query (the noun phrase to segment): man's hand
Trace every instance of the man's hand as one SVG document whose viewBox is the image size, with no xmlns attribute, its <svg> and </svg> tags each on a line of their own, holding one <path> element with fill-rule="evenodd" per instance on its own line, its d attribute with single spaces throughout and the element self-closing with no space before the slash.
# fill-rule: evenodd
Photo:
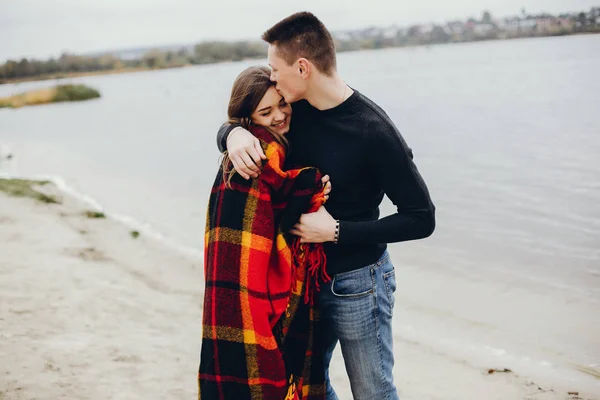
<svg viewBox="0 0 600 400">
<path fill-rule="evenodd" d="M 241 127 L 235 127 L 229 134 L 227 141 L 227 148 L 229 156 L 234 168 L 244 179 L 257 178 L 261 170 L 262 162 L 266 157 L 258 139 L 248 131 Z"/>
<path fill-rule="evenodd" d="M 321 243 L 335 240 L 335 235 L 336 221 L 327 211 L 323 206 L 317 212 L 302 215 L 299 222 L 289 232 L 300 237 L 301 239 L 301 243 Z"/>
</svg>

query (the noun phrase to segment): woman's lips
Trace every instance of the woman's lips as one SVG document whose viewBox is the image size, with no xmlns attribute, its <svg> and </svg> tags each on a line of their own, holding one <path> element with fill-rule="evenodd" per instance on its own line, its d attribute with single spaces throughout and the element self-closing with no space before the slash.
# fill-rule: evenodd
<svg viewBox="0 0 600 400">
<path fill-rule="evenodd" d="M 274 125 L 272 126 L 275 128 L 284 128 L 287 124 L 288 118 L 286 117 L 280 124 Z"/>
</svg>

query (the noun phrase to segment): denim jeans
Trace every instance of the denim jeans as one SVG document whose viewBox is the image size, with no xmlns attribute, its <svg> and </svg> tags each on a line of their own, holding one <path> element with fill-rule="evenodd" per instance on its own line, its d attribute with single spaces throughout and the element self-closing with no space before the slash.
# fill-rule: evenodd
<svg viewBox="0 0 600 400">
<path fill-rule="evenodd" d="M 325 349 L 324 361 L 326 370 L 327 400 L 339 400 L 329 381 L 329 365 L 335 346 L 340 342 L 346 369 L 350 382 L 354 400 L 398 400 L 398 395 L 393 380 L 392 369 L 394 365 L 392 327 L 392 313 L 394 305 L 394 293 L 396 289 L 395 272 L 387 250 L 376 263 L 359 269 L 335 275 L 330 283 L 322 283 L 319 297 L 322 319 L 324 323 Z"/>
</svg>

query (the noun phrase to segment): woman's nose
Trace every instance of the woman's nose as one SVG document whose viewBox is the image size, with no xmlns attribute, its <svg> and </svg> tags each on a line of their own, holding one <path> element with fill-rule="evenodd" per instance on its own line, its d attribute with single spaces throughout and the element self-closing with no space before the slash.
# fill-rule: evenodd
<svg viewBox="0 0 600 400">
<path fill-rule="evenodd" d="M 283 121 L 285 118 L 285 114 L 280 110 L 278 110 L 275 114 L 275 120 L 278 121 Z"/>
</svg>

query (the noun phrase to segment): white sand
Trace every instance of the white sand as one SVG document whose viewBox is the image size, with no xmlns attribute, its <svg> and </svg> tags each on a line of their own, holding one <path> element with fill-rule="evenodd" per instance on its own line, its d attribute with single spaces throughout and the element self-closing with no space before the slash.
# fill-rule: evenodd
<svg viewBox="0 0 600 400">
<path fill-rule="evenodd" d="M 109 219 L 90 219 L 81 214 L 87 208 L 82 204 L 61 194 L 63 205 L 46 205 L 30 199 L 9 197 L 0 192 L 0 400 L 15 399 L 191 399 L 196 397 L 196 375 L 199 357 L 203 282 L 201 261 L 179 253 L 148 237 L 131 238 L 128 227 Z M 395 377 L 403 400 L 431 400 L 592 399 L 583 394 L 569 395 L 566 388 L 553 388 L 546 383 L 543 387 L 513 373 L 489 374 L 462 361 L 453 360 L 422 345 L 405 341 L 397 337 L 395 347 L 397 362 Z M 340 400 L 352 399 L 339 352 L 331 372 Z"/>
</svg>

